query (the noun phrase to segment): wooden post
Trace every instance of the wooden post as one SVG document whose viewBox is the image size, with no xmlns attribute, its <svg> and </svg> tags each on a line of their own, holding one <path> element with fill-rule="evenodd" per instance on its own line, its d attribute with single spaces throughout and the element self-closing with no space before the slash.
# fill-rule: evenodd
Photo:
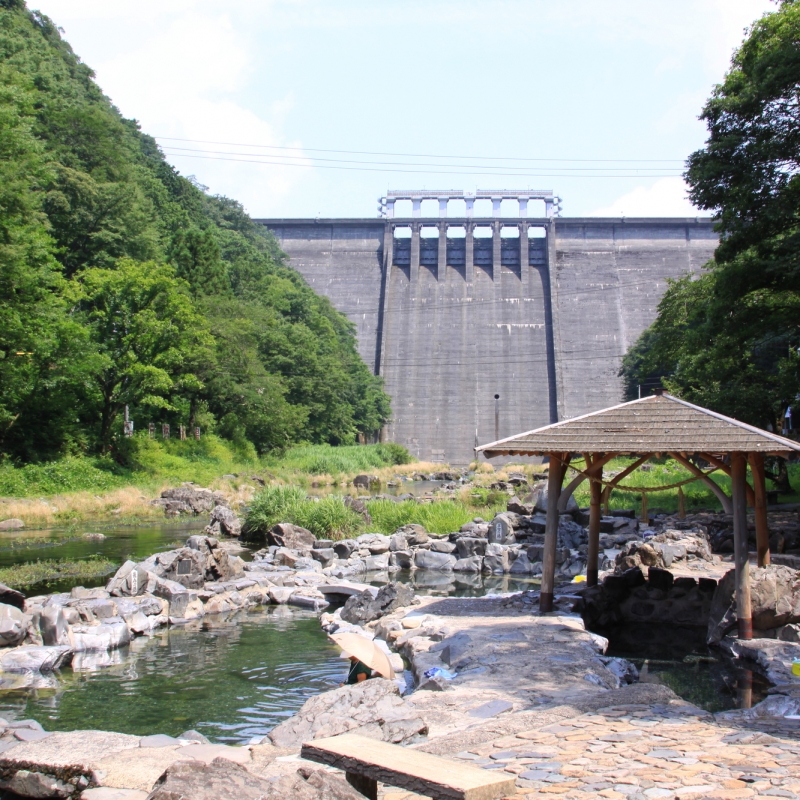
<svg viewBox="0 0 800 800">
<path fill-rule="evenodd" d="M 588 538 L 587 573 L 587 586 L 597 586 L 598 580 L 599 540 L 601 514 L 602 478 L 603 470 L 601 462 L 599 467 L 591 473 L 594 480 L 590 480 L 590 516 Z"/>
<path fill-rule="evenodd" d="M 355 790 L 363 795 L 370 800 L 378 800 L 378 790 L 377 781 L 371 778 L 354 773 L 346 772 L 345 775 L 346 780 Z"/>
<path fill-rule="evenodd" d="M 746 478 L 747 462 L 743 453 L 733 453 L 731 459 L 732 501 L 734 536 L 734 550 L 738 628 L 739 639 L 752 639 L 752 618 L 749 573 L 749 563 L 746 496 Z"/>
<path fill-rule="evenodd" d="M 759 568 L 770 565 L 769 533 L 768 524 L 764 461 L 763 455 L 759 453 L 751 453 L 749 457 L 754 486 L 755 501 L 754 505 L 758 563 Z"/>
<path fill-rule="evenodd" d="M 564 473 L 564 454 L 550 454 L 548 481 L 547 509 L 540 597 L 540 612 L 549 612 L 553 610 L 553 599 L 556 559 L 557 538 L 559 523 L 558 501 L 560 496 Z"/>
</svg>

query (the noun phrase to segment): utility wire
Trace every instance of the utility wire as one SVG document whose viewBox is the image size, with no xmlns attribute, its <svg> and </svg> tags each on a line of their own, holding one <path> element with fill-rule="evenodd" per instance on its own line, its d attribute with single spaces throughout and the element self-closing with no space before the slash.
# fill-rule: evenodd
<svg viewBox="0 0 800 800">
<path fill-rule="evenodd" d="M 678 163 L 682 165 L 686 162 L 682 159 L 570 159 L 500 157 L 482 156 L 471 156 L 447 154 L 420 154 L 340 150 L 255 144 L 249 143 L 238 143 L 155 136 L 158 141 L 177 141 L 204 144 L 243 147 L 252 147 L 263 149 L 285 150 L 339 154 L 419 158 L 460 158 L 470 160 L 515 161 L 568 163 L 568 162 L 583 163 Z"/>
<path fill-rule="evenodd" d="M 294 165 L 297 160 L 301 161 L 300 166 L 313 166 L 307 162 L 320 162 L 354 164 L 377 167 L 384 166 L 454 168 L 493 170 L 487 175 L 494 175 L 497 168 L 488 166 L 465 164 L 430 164 L 418 162 L 370 161 L 313 157 L 309 157 L 301 155 L 293 156 L 287 156 L 272 154 L 244 153 L 225 151 L 202 150 L 169 146 L 169 150 L 175 155 L 186 153 L 201 153 L 209 156 L 227 156 L 281 159 L 277 161 L 271 161 L 263 163 Z M 588 170 L 594 172 L 607 171 L 618 168 L 606 167 L 558 167 L 565 170 L 572 171 Z M 530 172 L 531 167 L 517 167 L 504 165 L 501 169 Z M 653 167 L 653 169 L 674 171 L 674 167 Z M 618 169 L 631 170 L 630 166 Z"/>
<path fill-rule="evenodd" d="M 598 175 L 582 175 L 555 173 L 493 173 L 465 172 L 464 170 L 452 171 L 416 169 L 408 170 L 393 168 L 352 167 L 323 164 L 310 164 L 275 162 L 260 160 L 231 158 L 220 156 L 208 156 L 169 152 L 168 155 L 207 160 L 213 160 L 290 167 L 325 169 L 345 171 L 379 172 L 411 174 L 440 175 L 454 175 L 463 176 L 467 174 L 495 177 L 502 177 L 561 178 L 566 177 L 589 178 L 649 178 L 680 177 L 682 173 L 674 173 L 644 174 L 638 173 L 626 175 L 620 174 Z"/>
</svg>

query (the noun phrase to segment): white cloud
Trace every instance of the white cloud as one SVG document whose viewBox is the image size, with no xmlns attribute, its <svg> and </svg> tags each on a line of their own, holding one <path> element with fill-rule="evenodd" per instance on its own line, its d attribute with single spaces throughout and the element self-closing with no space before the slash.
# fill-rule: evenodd
<svg viewBox="0 0 800 800">
<path fill-rule="evenodd" d="M 638 187 L 619 198 L 610 205 L 591 212 L 590 216 L 627 217 L 696 216 L 708 213 L 698 211 L 687 198 L 688 187 L 682 178 L 676 177 L 662 178 L 649 187 Z"/>
</svg>

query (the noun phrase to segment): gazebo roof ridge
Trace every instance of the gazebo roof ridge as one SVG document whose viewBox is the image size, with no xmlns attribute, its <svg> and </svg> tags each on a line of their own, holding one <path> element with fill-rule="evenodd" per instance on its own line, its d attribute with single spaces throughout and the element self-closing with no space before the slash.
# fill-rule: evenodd
<svg viewBox="0 0 800 800">
<path fill-rule="evenodd" d="M 491 457 L 495 455 L 533 455 L 570 452 L 641 454 L 672 452 L 722 454 L 737 452 L 771 454 L 786 454 L 800 451 L 800 443 L 663 393 L 623 403 L 502 439 L 475 448 L 476 452 Z"/>
</svg>

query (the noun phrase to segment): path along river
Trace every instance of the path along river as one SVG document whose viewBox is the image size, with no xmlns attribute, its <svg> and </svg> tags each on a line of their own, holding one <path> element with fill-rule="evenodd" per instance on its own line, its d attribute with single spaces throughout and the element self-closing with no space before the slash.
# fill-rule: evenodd
<svg viewBox="0 0 800 800">
<path fill-rule="evenodd" d="M 8 718 L 35 718 L 48 730 L 99 729 L 142 735 L 157 732 L 175 735 L 194 728 L 216 742 L 243 743 L 262 736 L 283 719 L 295 712 L 309 696 L 340 684 L 346 670 L 337 648 L 323 634 L 316 614 L 283 606 L 239 612 L 231 616 L 208 617 L 186 626 L 161 629 L 154 636 L 136 638 L 129 647 L 99 655 L 94 663 L 84 661 L 84 670 L 65 669 L 51 688 L 0 693 L 0 716 Z M 52 534 L 37 532 L 26 536 L 33 546 L 0 550 L 0 565 L 6 566 L 39 558 L 81 558 L 97 552 L 118 562 L 128 558 L 140 560 L 155 552 L 174 548 L 202 525 L 101 528 L 106 538 L 100 542 L 79 538 L 44 546 Z M 726 694 L 726 668 L 715 659 L 697 659 L 708 654 L 696 652 L 661 660 L 654 671 L 672 675 L 696 688 L 699 682 L 706 689 L 691 700 L 717 708 L 734 706 L 735 696 Z M 419 594 L 475 596 L 530 588 L 530 582 L 510 580 L 507 576 L 463 576 L 419 571 L 399 574 L 394 578 L 412 583 Z M 32 592 L 69 591 L 69 584 L 36 587 Z M 373 576 L 375 584 L 387 580 L 386 574 Z"/>
</svg>

